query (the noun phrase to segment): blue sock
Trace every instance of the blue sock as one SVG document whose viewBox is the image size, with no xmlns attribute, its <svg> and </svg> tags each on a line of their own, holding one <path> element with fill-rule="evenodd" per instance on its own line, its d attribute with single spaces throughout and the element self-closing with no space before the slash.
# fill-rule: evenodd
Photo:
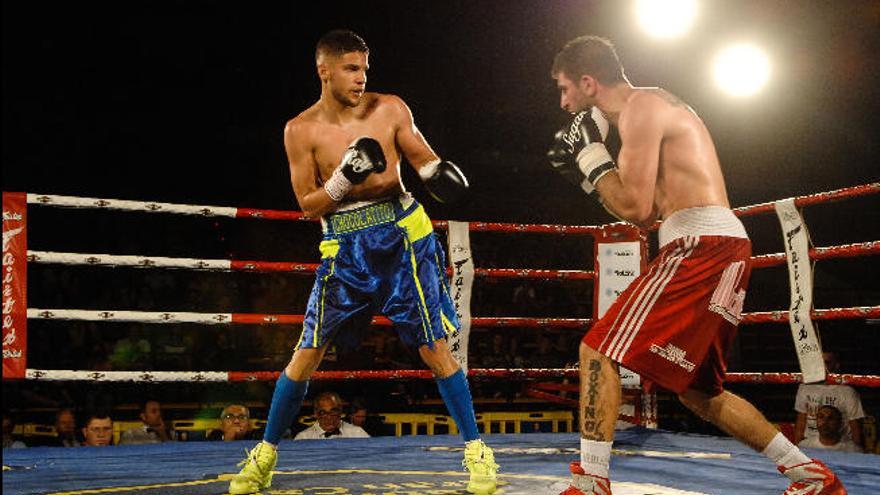
<svg viewBox="0 0 880 495">
<path fill-rule="evenodd" d="M 277 445 L 283 434 L 290 426 L 296 417 L 308 389 L 309 381 L 295 381 L 288 378 L 282 369 L 281 377 L 277 380 L 271 404 L 267 423 L 263 437 L 264 441 Z"/>
<path fill-rule="evenodd" d="M 468 442 L 480 438 L 476 422 L 472 399 L 467 380 L 462 370 L 460 368 L 457 372 L 445 378 L 436 378 L 440 393 L 450 414 L 458 427 L 464 440 Z"/>
</svg>

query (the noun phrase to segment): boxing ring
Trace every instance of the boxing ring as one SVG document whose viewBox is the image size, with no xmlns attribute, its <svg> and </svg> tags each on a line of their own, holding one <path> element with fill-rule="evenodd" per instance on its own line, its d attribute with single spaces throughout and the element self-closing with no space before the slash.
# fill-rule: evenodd
<svg viewBox="0 0 880 495">
<path fill-rule="evenodd" d="M 276 380 L 280 371 L 116 371 L 37 369 L 27 367 L 26 320 L 44 320 L 209 325 L 302 325 L 303 314 L 156 312 L 104 309 L 30 308 L 20 303 L 26 300 L 26 263 L 205 271 L 313 274 L 317 263 L 159 257 L 134 255 L 24 250 L 27 225 L 26 203 L 36 208 L 53 207 L 311 223 L 300 212 L 147 202 L 4 192 L 4 380 L 115 382 L 239 382 Z M 171 444 L 77 449 L 72 457 L 68 450 L 42 447 L 4 451 L 3 492 L 15 494 L 48 493 L 179 493 L 206 494 L 225 493 L 227 481 L 248 442 L 176 442 Z M 628 401 L 620 418 L 640 426 L 619 432 L 612 461 L 612 483 L 616 494 L 779 494 L 788 484 L 767 459 L 730 439 L 657 431 L 657 395 L 645 391 L 637 377 L 623 377 Z M 299 442 L 282 441 L 274 487 L 264 493 L 291 494 L 465 494 L 465 473 L 457 470 L 462 448 L 458 436 L 443 435 Z M 579 226 L 469 222 L 463 227 L 471 233 L 531 234 L 593 237 L 592 271 L 506 268 L 473 268 L 474 278 L 536 280 L 587 280 L 599 285 L 611 271 L 633 279 L 629 270 L 611 270 L 610 248 L 626 245 L 630 256 L 636 254 L 636 269 L 645 267 L 648 238 L 629 225 Z M 485 436 L 501 466 L 499 494 L 556 494 L 568 484 L 567 462 L 577 457 L 577 433 Z M 474 369 L 467 370 L 473 380 L 528 380 L 530 396 L 571 407 L 576 401 L 553 392 L 577 390 L 575 385 L 558 383 L 561 378 L 577 379 L 578 369 Z M 816 454 L 837 472 L 851 494 L 873 493 L 880 484 L 880 464 L 876 456 L 823 451 Z M 473 328 L 569 329 L 580 336 L 593 319 L 578 318 L 474 317 L 468 319 Z M 349 370 L 315 372 L 312 380 L 404 380 L 433 378 L 429 370 Z M 810 248 L 809 261 L 880 255 L 880 240 Z M 880 182 L 790 199 L 799 208 L 879 193 Z M 880 319 L 880 305 L 806 310 L 810 320 Z M 727 382 L 735 383 L 799 384 L 802 373 L 728 373 Z M 794 311 L 784 310 L 743 313 L 741 325 L 790 322 Z M 870 387 L 880 386 L 878 375 L 824 374 L 826 383 Z M 791 257 L 782 252 L 753 256 L 754 269 L 787 264 Z M 739 217 L 773 213 L 774 202 L 734 209 Z M 436 231 L 462 228 L 462 222 L 433 221 Z M 595 319 L 602 295 L 616 289 L 593 290 Z M 388 318 L 373 317 L 372 326 L 390 327 Z M 448 269 L 453 279 L 462 276 L 457 267 Z M 18 306 L 7 302 L 17 294 Z"/>
</svg>

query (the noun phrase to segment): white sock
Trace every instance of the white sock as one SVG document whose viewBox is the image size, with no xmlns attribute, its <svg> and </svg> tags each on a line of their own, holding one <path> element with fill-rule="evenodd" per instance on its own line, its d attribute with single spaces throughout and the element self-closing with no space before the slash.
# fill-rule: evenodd
<svg viewBox="0 0 880 495">
<path fill-rule="evenodd" d="M 263 439 L 261 443 L 270 448 L 273 450 L 277 450 L 277 445 L 271 443 Z"/>
<path fill-rule="evenodd" d="M 581 467 L 586 473 L 607 478 L 609 477 L 609 467 L 611 452 L 612 442 L 605 442 L 589 440 L 581 438 L 580 456 L 581 460 Z"/>
<path fill-rule="evenodd" d="M 776 435 L 762 452 L 762 454 L 773 460 L 776 464 L 785 468 L 790 468 L 797 465 L 811 462 L 811 459 L 806 456 L 799 448 L 792 443 L 780 432 Z"/>
</svg>

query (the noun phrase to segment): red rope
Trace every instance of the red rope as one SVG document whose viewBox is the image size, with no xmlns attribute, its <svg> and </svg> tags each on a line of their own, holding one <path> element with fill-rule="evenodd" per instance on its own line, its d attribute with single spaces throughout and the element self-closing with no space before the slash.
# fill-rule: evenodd
<svg viewBox="0 0 880 495">
<path fill-rule="evenodd" d="M 880 306 L 874 306 L 870 307 L 837 308 L 823 309 L 816 309 L 811 312 L 812 319 L 819 320 L 846 319 L 859 319 L 876 318 L 880 317 Z M 780 322 L 788 322 L 789 311 L 779 311 L 757 312 L 743 314 L 741 323 L 757 323 Z"/>
<path fill-rule="evenodd" d="M 434 374 L 429 370 L 349 370 L 345 371 L 316 371 L 311 378 L 318 380 L 347 380 L 351 379 L 376 380 L 434 379 Z M 470 369 L 467 376 L 477 378 L 500 378 L 516 380 L 555 378 L 578 378 L 578 369 Z M 727 373 L 725 382 L 730 383 L 744 383 L 793 384 L 801 382 L 801 373 Z M 880 375 L 828 374 L 825 384 L 843 384 L 870 387 L 880 387 Z M 267 371 L 256 371 L 254 372 L 229 372 L 229 381 L 259 381 L 276 380 L 281 372 Z"/>
<path fill-rule="evenodd" d="M 471 321 L 472 326 L 487 328 L 509 327 L 522 328 L 561 328 L 584 329 L 591 323 L 592 319 L 574 318 L 544 318 L 522 317 L 474 317 Z M 812 311 L 812 318 L 818 320 L 880 318 L 880 306 L 863 307 L 818 309 Z M 233 313 L 231 322 L 235 324 L 265 324 L 269 325 L 292 324 L 303 324 L 304 315 L 281 314 L 267 314 Z M 762 323 L 783 323 L 788 321 L 788 310 L 744 313 L 741 322 L 745 324 Z M 372 319 L 371 324 L 375 326 L 392 326 L 393 324 L 387 317 L 377 316 Z"/>
<path fill-rule="evenodd" d="M 873 194 L 880 192 L 880 183 L 875 182 L 831 191 L 795 197 L 795 205 L 800 207 L 835 201 Z M 734 213 L 739 216 L 746 216 L 763 213 L 770 213 L 775 212 L 775 202 L 770 202 L 759 204 L 741 207 L 733 209 Z"/>
<path fill-rule="evenodd" d="M 755 383 L 788 384 L 801 383 L 801 373 L 728 373 L 726 376 L 726 382 L 731 383 Z M 825 384 L 844 384 L 856 386 L 875 387 L 880 387 L 880 376 L 872 375 L 834 374 L 829 374 L 826 379 Z"/>
<path fill-rule="evenodd" d="M 251 261 L 239 260 L 231 260 L 231 269 L 234 271 L 273 272 L 311 273 L 314 273 L 320 265 L 313 263 L 281 262 Z"/>
<path fill-rule="evenodd" d="M 811 260 L 819 260 L 839 258 L 849 258 L 880 254 L 880 241 L 870 241 L 866 242 L 844 245 L 814 248 L 809 250 L 809 256 Z M 785 253 L 770 254 L 755 256 L 751 258 L 754 268 L 760 268 L 778 265 L 786 263 L 786 257 Z"/>
</svg>

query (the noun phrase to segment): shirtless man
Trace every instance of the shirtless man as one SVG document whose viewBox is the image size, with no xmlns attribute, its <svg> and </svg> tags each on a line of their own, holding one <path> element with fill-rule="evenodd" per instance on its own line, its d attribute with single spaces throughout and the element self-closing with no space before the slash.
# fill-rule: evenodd
<svg viewBox="0 0 880 495">
<path fill-rule="evenodd" d="M 308 303 L 302 334 L 291 359 L 276 384 L 263 441 L 250 451 L 243 470 L 230 482 L 230 494 L 250 494 L 269 487 L 277 458 L 276 447 L 282 435 L 296 417 L 308 387 L 308 382 L 332 340 L 353 340 L 342 327 L 351 320 L 367 326 L 374 311 L 391 318 L 402 341 L 415 348 L 435 376 L 441 394 L 466 443 L 463 464 L 470 473 L 468 492 L 484 495 L 495 493 L 497 466 L 491 449 L 480 440 L 467 379 L 447 346 L 445 338 L 460 327 L 446 283 L 444 252 L 423 209 L 402 187 L 399 168 L 402 155 L 415 167 L 430 193 L 439 201 L 451 202 L 469 187 L 465 178 L 455 164 L 440 160 L 416 127 L 408 106 L 398 96 L 365 92 L 369 48 L 357 34 L 346 30 L 333 30 L 322 37 L 316 47 L 316 64 L 322 92 L 318 101 L 286 124 L 284 138 L 294 193 L 305 216 L 321 219 L 324 235 L 320 248 L 322 259 Z"/>
<path fill-rule="evenodd" d="M 633 87 L 626 78 L 612 43 L 602 38 L 587 35 L 570 41 L 557 55 L 551 72 L 561 93 L 560 107 L 576 116 L 571 124 L 557 134 L 555 146 L 547 153 L 555 170 L 599 200 L 616 217 L 646 229 L 658 219 L 664 220 L 659 231 L 660 252 L 642 275 L 632 282 L 603 317 L 585 335 L 579 349 L 580 374 L 581 460 L 570 465 L 574 481 L 562 495 L 611 495 L 608 466 L 621 395 L 618 363 L 676 394 L 686 407 L 747 445 L 771 458 L 792 482 L 785 494 L 840 495 L 847 493 L 835 475 L 819 461 L 809 459 L 747 401 L 723 389 L 726 350 L 735 337 L 750 272 L 750 242 L 741 223 L 730 210 L 721 169 L 714 145 L 706 126 L 690 107 L 663 89 Z M 622 147 L 615 163 L 603 143 L 610 123 L 618 128 Z"/>
</svg>

